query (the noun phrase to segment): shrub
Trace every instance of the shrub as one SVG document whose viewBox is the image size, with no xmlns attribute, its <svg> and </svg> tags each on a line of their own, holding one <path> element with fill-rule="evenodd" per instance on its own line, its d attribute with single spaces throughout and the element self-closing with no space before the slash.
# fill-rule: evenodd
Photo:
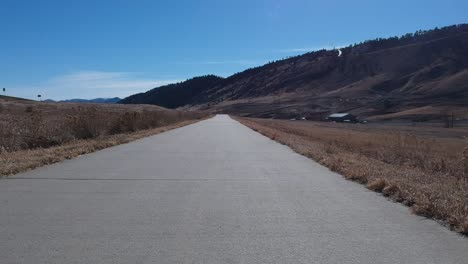
<svg viewBox="0 0 468 264">
<path fill-rule="evenodd" d="M 167 110 L 149 106 L 145 108 L 140 106 L 104 105 L 88 105 L 52 104 L 34 105 L 17 103 L 6 106 L 0 103 L 2 113 L 0 117 L 0 151 L 3 152 L 24 149 L 44 148 L 65 143 L 74 140 L 95 138 L 120 133 L 126 133 L 168 125 L 187 120 L 199 119 L 207 115 L 203 113 Z"/>
<path fill-rule="evenodd" d="M 371 181 L 367 184 L 367 188 L 373 191 L 380 192 L 385 188 L 387 184 L 385 180 L 380 178 L 378 178 Z"/>
<path fill-rule="evenodd" d="M 129 132 L 134 132 L 138 130 L 141 126 L 140 122 L 142 118 L 142 117 L 141 113 L 135 112 L 127 112 L 120 116 L 114 121 L 114 125 L 113 126 L 110 130 L 110 134 L 115 134 Z"/>
<path fill-rule="evenodd" d="M 75 114 L 67 116 L 66 121 L 67 125 L 66 126 L 73 137 L 77 139 L 85 139 L 94 138 L 106 134 L 106 128 L 110 118 L 113 118 L 109 115 L 107 117 L 105 113 L 100 112 L 95 108 L 85 108 L 77 107 Z"/>
</svg>

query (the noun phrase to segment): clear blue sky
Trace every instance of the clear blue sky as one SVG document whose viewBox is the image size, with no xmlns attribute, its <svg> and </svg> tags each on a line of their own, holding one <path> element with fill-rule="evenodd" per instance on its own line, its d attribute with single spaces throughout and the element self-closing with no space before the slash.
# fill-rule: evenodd
<svg viewBox="0 0 468 264">
<path fill-rule="evenodd" d="M 316 49 L 345 45 L 373 38 L 399 35 L 418 30 L 468 22 L 468 0 L 449 0 L 441 1 L 399 0 L 387 1 L 367 0 L 351 1 L 273 0 L 269 1 L 241 0 L 230 1 L 216 0 L 184 1 L 130 0 L 29 0 L 0 0 L 0 87 L 6 87 L 9 95 L 32 98 L 39 93 L 45 98 L 60 99 L 69 98 L 122 97 L 167 83 L 186 79 L 197 75 L 212 74 L 227 76 L 250 67 L 261 65 L 266 62 Z"/>
</svg>

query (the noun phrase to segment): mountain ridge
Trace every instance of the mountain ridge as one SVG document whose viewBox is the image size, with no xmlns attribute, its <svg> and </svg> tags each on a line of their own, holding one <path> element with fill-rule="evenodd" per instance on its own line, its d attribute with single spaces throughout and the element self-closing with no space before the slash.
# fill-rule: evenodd
<svg viewBox="0 0 468 264">
<path fill-rule="evenodd" d="M 320 50 L 272 62 L 223 78 L 207 81 L 199 77 L 197 85 L 191 84 L 194 78 L 181 83 L 153 89 L 142 95 L 125 98 L 119 103 L 166 103 L 164 98 L 172 99 L 169 108 L 197 109 L 248 116 L 282 118 L 305 116 L 314 119 L 319 119 L 332 112 L 351 112 L 365 117 L 386 115 L 424 106 L 453 106 L 468 107 L 468 23 L 406 34 L 400 37 L 379 38 L 340 48 L 341 57 L 337 50 Z M 177 96 L 180 92 L 186 94 L 183 100 L 178 101 Z M 156 90 L 164 88 L 164 97 Z"/>
<path fill-rule="evenodd" d="M 86 99 L 82 99 L 78 98 L 63 100 L 57 100 L 59 101 L 48 99 L 44 101 L 48 102 L 61 102 L 68 103 L 68 102 L 75 103 L 107 103 L 109 104 L 116 103 L 122 100 L 122 99 L 118 97 L 114 97 L 112 98 L 102 98 Z"/>
</svg>

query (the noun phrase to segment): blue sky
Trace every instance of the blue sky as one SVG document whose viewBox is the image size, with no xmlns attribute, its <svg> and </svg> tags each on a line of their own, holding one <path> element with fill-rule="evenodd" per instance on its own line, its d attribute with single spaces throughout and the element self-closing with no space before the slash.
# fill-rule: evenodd
<svg viewBox="0 0 468 264">
<path fill-rule="evenodd" d="M 269 0 L 239 0 L 233 1 L 211 0 L 190 1 L 110 0 L 40 0 L 0 0 L 0 87 L 6 87 L 8 95 L 33 98 L 38 94 L 53 99 L 125 96 L 164 84 L 182 80 L 198 75 L 211 74 L 226 76 L 269 61 L 318 49 L 350 44 L 372 38 L 399 35 L 418 30 L 468 22 L 468 0 L 424 1 L 395 0 L 391 1 L 363 0 L 355 1 Z"/>
</svg>

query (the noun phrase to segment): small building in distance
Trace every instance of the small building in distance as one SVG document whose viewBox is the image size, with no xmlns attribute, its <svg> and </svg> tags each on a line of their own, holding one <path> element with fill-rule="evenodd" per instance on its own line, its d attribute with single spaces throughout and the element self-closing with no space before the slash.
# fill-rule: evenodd
<svg viewBox="0 0 468 264">
<path fill-rule="evenodd" d="M 345 122 L 354 123 L 358 122 L 358 121 L 357 117 L 351 114 L 347 113 L 336 113 L 329 115 L 327 118 L 327 120 L 335 122 Z"/>
</svg>

